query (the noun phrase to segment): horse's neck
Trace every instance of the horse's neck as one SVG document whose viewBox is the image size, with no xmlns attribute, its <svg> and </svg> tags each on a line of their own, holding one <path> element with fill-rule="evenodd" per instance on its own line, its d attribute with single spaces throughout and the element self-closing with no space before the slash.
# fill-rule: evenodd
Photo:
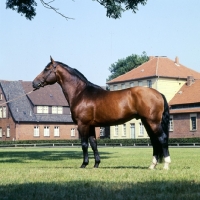
<svg viewBox="0 0 200 200">
<path fill-rule="evenodd" d="M 76 99 L 78 99 L 79 93 L 80 95 L 81 91 L 83 91 L 86 85 L 84 82 L 78 80 L 76 81 L 71 81 L 64 77 L 61 78 L 63 79 L 58 81 L 58 82 L 62 89 L 66 99 L 67 99 L 69 106 L 72 106 Z"/>
</svg>

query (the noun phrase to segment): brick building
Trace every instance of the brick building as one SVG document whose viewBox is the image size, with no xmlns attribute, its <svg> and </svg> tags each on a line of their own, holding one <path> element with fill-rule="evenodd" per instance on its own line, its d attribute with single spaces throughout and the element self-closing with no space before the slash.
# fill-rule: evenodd
<svg viewBox="0 0 200 200">
<path fill-rule="evenodd" d="M 200 80 L 196 80 L 191 76 L 189 76 L 187 81 L 175 95 L 169 103 L 170 107 L 170 137 L 173 138 L 183 138 L 200 137 Z"/>
<path fill-rule="evenodd" d="M 70 113 L 70 109 L 68 104 L 59 85 L 55 84 L 50 86 L 45 86 L 45 88 L 41 88 L 27 95 L 25 94 L 33 90 L 31 82 L 17 81 L 0 81 L 0 141 L 11 140 L 35 140 L 78 139 L 79 135 L 77 127 L 73 122 Z M 100 136 L 100 128 L 96 128 L 96 135 L 98 139 Z M 6 104 L 5 102 L 10 100 L 15 100 Z"/>
</svg>

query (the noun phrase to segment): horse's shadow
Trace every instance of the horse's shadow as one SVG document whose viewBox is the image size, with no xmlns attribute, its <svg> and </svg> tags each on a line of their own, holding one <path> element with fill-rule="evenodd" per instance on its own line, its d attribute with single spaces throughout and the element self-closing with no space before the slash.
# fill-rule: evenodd
<svg viewBox="0 0 200 200">
<path fill-rule="evenodd" d="M 99 168 L 108 169 L 148 169 L 148 167 L 136 166 L 109 166 L 111 167 L 107 166 L 105 167 L 101 167 Z"/>
</svg>

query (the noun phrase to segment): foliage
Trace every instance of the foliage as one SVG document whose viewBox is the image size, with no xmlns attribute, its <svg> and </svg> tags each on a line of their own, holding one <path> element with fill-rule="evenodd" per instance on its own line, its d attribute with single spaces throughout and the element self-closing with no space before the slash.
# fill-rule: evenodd
<svg viewBox="0 0 200 200">
<path fill-rule="evenodd" d="M 159 164 L 156 170 L 148 170 L 148 166 L 151 162 L 152 156 L 152 148 L 118 148 L 99 148 L 102 161 L 99 169 L 93 169 L 93 152 L 89 150 L 90 163 L 85 170 L 79 168 L 82 161 L 82 155 L 81 148 L 10 148 L 0 149 L 0 155 L 1 159 L 0 166 L 1 171 L 0 176 L 1 180 L 0 185 L 0 199 L 10 200 L 15 199 L 44 200 L 67 200 L 65 199 L 74 200 L 78 199 L 97 200 L 107 199 L 112 200 L 134 200 L 138 199 L 159 200 L 167 200 L 171 199 L 182 200 L 195 200 L 200 198 L 200 173 L 199 148 L 174 148 L 170 150 L 172 161 L 169 171 L 162 170 L 164 164 Z"/>
<path fill-rule="evenodd" d="M 123 12 L 127 10 L 132 10 L 135 14 L 137 9 L 138 11 L 138 4 L 146 5 L 147 0 L 95 0 L 98 2 L 106 8 L 107 12 L 107 17 L 110 17 L 116 19 L 121 17 L 122 12 Z"/>
<path fill-rule="evenodd" d="M 135 68 L 136 68 L 145 62 L 149 60 L 148 55 L 147 57 L 146 52 L 143 52 L 142 55 L 139 55 L 133 54 L 129 56 L 124 59 L 120 59 L 115 63 L 111 64 L 110 68 L 109 66 L 109 72 L 110 70 L 111 74 L 108 78 L 107 81 L 111 80 Z"/>
<path fill-rule="evenodd" d="M 125 11 L 126 10 L 131 10 L 135 13 L 138 8 L 138 4 L 146 5 L 147 0 L 94 0 L 92 1 L 96 1 L 101 5 L 107 10 L 107 16 L 116 19 L 121 17 L 121 13 Z M 6 8 L 8 8 L 14 10 L 15 10 L 22 15 L 26 15 L 25 16 L 28 20 L 32 20 L 35 16 L 36 15 L 36 11 L 35 6 L 36 8 L 37 4 L 35 0 L 6 0 Z M 73 19 L 68 17 L 67 17 L 61 13 L 58 12 L 58 9 L 50 5 L 54 0 L 47 2 L 43 1 L 45 0 L 40 0 L 42 5 L 46 8 L 53 10 L 57 13 L 61 15 L 63 17 L 67 19 Z"/>
<path fill-rule="evenodd" d="M 37 4 L 34 0 L 6 0 L 6 8 L 8 8 L 16 11 L 22 15 L 25 15 L 26 18 L 30 20 L 33 19 L 36 14 L 35 10 L 36 12 L 35 6 L 36 8 Z"/>
<path fill-rule="evenodd" d="M 74 140 L 30 140 L 4 141 L 0 141 L 0 146 L 6 145 L 23 144 L 61 144 L 62 146 L 62 143 L 69 144 L 70 147 L 72 143 L 73 144 L 81 144 L 81 140 L 80 139 L 76 139 Z M 107 144 L 109 145 L 122 144 L 122 146 L 132 146 L 135 144 L 142 144 L 146 145 L 151 143 L 149 138 L 145 138 L 143 139 L 98 139 L 97 142 L 99 145 L 103 145 Z M 179 144 L 187 144 L 200 143 L 200 138 L 169 138 L 169 144 L 174 144 L 172 143 Z"/>
</svg>

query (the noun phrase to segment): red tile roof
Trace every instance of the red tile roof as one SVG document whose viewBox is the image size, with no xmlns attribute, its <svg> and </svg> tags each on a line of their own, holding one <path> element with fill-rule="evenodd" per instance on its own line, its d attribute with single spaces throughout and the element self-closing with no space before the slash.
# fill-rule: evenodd
<svg viewBox="0 0 200 200">
<path fill-rule="evenodd" d="M 169 103 L 169 105 L 187 104 L 194 103 L 200 103 L 200 80 L 195 80 L 195 81 L 192 85 L 188 86 L 187 83 L 182 86 L 178 93 L 175 94 L 175 95 Z"/>
<path fill-rule="evenodd" d="M 200 79 L 200 73 L 195 71 L 180 64 L 177 57 L 176 57 L 175 61 L 168 59 L 170 58 L 164 57 L 150 57 L 149 61 L 148 61 L 144 63 L 138 67 L 114 79 L 107 82 L 109 84 L 111 84 L 117 82 L 121 82 L 130 80 L 139 79 L 150 77 L 159 77 L 180 78 L 186 79 L 188 75 L 189 76 L 193 76 L 196 79 Z"/>
</svg>

